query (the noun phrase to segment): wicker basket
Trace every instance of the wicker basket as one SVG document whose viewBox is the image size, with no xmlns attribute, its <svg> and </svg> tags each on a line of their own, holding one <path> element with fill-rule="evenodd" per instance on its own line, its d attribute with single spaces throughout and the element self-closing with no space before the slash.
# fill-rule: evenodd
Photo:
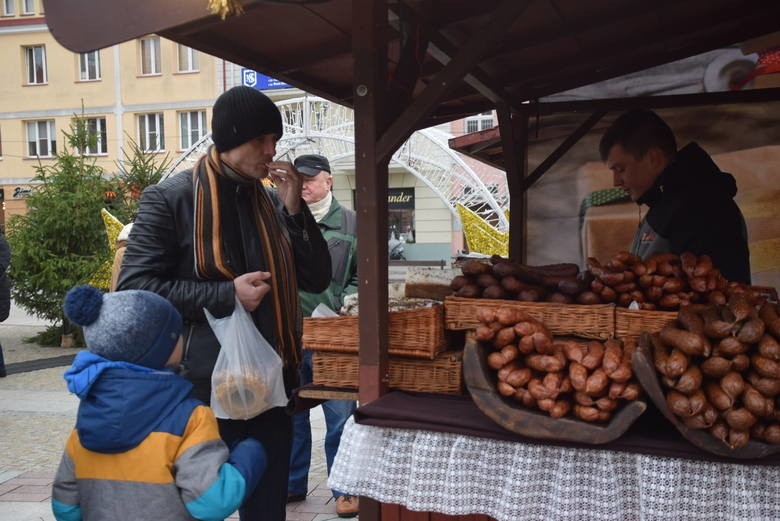
<svg viewBox="0 0 780 521">
<path fill-rule="evenodd" d="M 459 394 L 463 392 L 462 366 L 463 350 L 441 352 L 434 360 L 423 360 L 390 356 L 389 361 L 389 388 L 399 390 L 445 394 Z M 357 354 L 352 354 L 314 351 L 313 356 L 313 384 L 341 388 L 358 388 L 359 376 L 359 358 Z"/>
<path fill-rule="evenodd" d="M 388 354 L 393 355 L 431 359 L 445 349 L 446 344 L 444 335 L 443 318 L 444 313 L 442 304 L 430 307 L 390 312 L 388 325 L 389 335 Z M 358 316 L 340 316 L 338 317 L 305 318 L 303 328 L 303 345 L 310 350 L 344 353 L 359 353 Z"/>
<path fill-rule="evenodd" d="M 662 311 L 634 310 L 618 307 L 615 312 L 615 337 L 622 339 L 638 339 L 641 332 L 655 333 L 659 331 L 666 325 L 671 323 L 677 318 L 677 311 Z"/>
<path fill-rule="evenodd" d="M 454 330 L 475 329 L 479 324 L 475 314 L 479 307 L 509 307 L 523 310 L 533 317 L 543 322 L 553 335 L 576 336 L 586 338 L 603 340 L 613 336 L 615 329 L 615 306 L 611 304 L 585 305 L 571 305 L 555 303 L 537 302 L 524 302 L 508 300 L 484 299 L 478 299 L 458 297 L 445 297 L 445 328 Z"/>
</svg>

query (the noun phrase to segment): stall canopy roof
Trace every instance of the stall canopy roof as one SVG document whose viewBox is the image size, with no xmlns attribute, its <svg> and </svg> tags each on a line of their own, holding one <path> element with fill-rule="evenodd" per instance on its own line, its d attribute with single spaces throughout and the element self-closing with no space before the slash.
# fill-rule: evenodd
<svg viewBox="0 0 780 521">
<path fill-rule="evenodd" d="M 780 29 L 780 0 L 534 0 L 389 0 L 388 63 L 389 86 L 400 101 L 416 98 L 429 86 L 452 80 L 436 109 L 415 125 L 425 127 L 493 109 L 500 100 L 517 110 L 524 102 L 760 36 Z M 46 19 L 53 34 L 65 47 L 81 53 L 153 33 L 276 78 L 338 103 L 353 107 L 354 75 L 352 4 L 354 0 L 273 0 L 243 2 L 245 14 L 223 20 L 207 11 L 208 0 L 71 0 L 67 2 L 45 0 Z M 472 69 L 475 55 L 481 57 Z"/>
</svg>

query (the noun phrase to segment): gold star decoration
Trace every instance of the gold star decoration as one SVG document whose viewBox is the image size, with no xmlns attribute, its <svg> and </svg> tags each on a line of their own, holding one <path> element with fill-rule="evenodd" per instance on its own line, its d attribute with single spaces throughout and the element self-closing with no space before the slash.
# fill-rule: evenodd
<svg viewBox="0 0 780 521">
<path fill-rule="evenodd" d="M 113 259 L 117 248 L 116 244 L 118 236 L 124 226 L 118 219 L 105 209 L 101 209 L 101 216 L 106 230 L 110 253 L 109 257 L 95 272 L 89 279 L 88 284 L 99 288 L 107 292 L 110 288 L 111 272 L 113 263 Z"/>
<path fill-rule="evenodd" d="M 499 255 L 503 257 L 508 257 L 508 244 L 509 236 L 508 232 L 504 232 L 497 230 L 491 225 L 472 211 L 460 204 L 456 204 L 456 208 L 462 223 L 464 235 L 470 252 L 488 255 Z"/>
</svg>

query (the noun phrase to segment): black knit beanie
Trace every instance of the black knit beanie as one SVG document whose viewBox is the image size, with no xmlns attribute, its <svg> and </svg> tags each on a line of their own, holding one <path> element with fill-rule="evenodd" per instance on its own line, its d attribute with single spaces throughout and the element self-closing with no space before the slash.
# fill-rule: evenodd
<svg viewBox="0 0 780 521">
<path fill-rule="evenodd" d="M 265 134 L 277 134 L 280 138 L 283 132 L 281 115 L 275 104 L 263 93 L 253 88 L 244 86 L 237 86 L 228 90 L 219 96 L 214 105 L 211 124 L 212 130 L 212 140 L 218 152 L 225 152 Z"/>
</svg>

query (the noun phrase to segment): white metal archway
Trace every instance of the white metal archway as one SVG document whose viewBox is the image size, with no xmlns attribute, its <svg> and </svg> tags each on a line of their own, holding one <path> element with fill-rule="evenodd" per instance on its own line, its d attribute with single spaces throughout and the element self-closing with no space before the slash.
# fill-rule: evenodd
<svg viewBox="0 0 780 521">
<path fill-rule="evenodd" d="M 478 176 L 447 144 L 448 135 L 436 129 L 426 129 L 414 133 L 392 156 L 390 166 L 400 166 L 414 175 L 432 190 L 450 210 L 456 218 L 460 219 L 456 207 L 460 204 L 470 209 L 500 232 L 508 230 L 508 221 L 505 214 L 507 202 L 500 204 Z M 354 117 L 351 109 L 317 97 L 304 96 L 278 102 L 284 126 L 284 135 L 277 145 L 277 157 L 291 160 L 298 155 L 306 153 L 316 153 L 326 156 L 333 165 L 353 162 L 355 146 L 354 137 Z M 173 162 L 166 176 L 192 164 L 198 156 L 205 152 L 212 141 L 209 133 Z"/>
</svg>

